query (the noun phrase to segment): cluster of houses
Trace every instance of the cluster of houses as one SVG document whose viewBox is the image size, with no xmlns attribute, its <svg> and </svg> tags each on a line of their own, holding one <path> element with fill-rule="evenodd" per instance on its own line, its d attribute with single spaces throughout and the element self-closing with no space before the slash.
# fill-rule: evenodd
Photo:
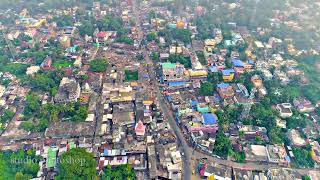
<svg viewBox="0 0 320 180">
<path fill-rule="evenodd" d="M 302 83 L 306 83 L 307 79 L 296 60 L 284 58 L 283 54 L 273 50 L 283 47 L 287 40 L 271 37 L 266 42 L 258 41 L 253 41 L 245 51 L 247 58 L 243 59 L 237 50 L 230 50 L 229 47 L 236 47 L 247 43 L 247 37 L 252 36 L 246 28 L 232 24 L 231 39 L 225 39 L 222 34 L 222 29 L 213 29 L 214 38 L 203 40 L 192 40 L 191 45 L 178 41 L 169 45 L 162 36 L 158 37 L 158 45 L 151 42 L 147 43 L 148 50 L 159 52 L 159 69 L 158 76 L 163 88 L 163 93 L 169 106 L 175 115 L 176 120 L 191 145 L 211 155 L 214 148 L 216 132 L 220 128 L 218 124 L 219 120 L 215 113 L 218 110 L 222 110 L 227 106 L 244 105 L 250 102 L 252 97 L 254 102 L 270 93 L 265 86 L 265 82 L 277 78 L 285 86 L 295 77 L 300 76 Z M 256 126 L 248 126 L 240 124 L 230 124 L 228 133 L 232 141 L 234 151 L 245 152 L 247 161 L 261 161 L 288 166 L 295 156 L 283 145 L 262 145 L 256 141 L 269 143 L 267 128 Z M 286 120 L 293 115 L 294 110 L 307 115 L 310 122 L 315 124 L 314 129 L 308 125 L 303 131 L 309 138 L 305 139 L 301 137 L 296 129 L 290 129 L 288 135 L 295 147 L 310 144 L 317 149 L 316 137 L 319 137 L 319 126 L 317 121 L 318 117 L 314 111 L 318 104 L 312 104 L 306 97 L 300 97 L 291 102 L 283 102 L 274 107 L 281 115 L 277 120 L 277 127 L 286 128 Z M 148 31 L 152 32 L 167 28 L 172 29 L 188 29 L 192 33 L 191 38 L 198 34 L 197 27 L 190 22 L 194 14 L 182 18 L 174 16 L 164 7 L 154 7 L 146 12 L 153 11 L 158 17 L 152 19 L 150 24 L 146 19 L 142 26 Z M 211 73 L 220 80 L 214 87 L 214 93 L 209 96 L 199 96 L 199 91 L 202 83 L 206 81 Z M 245 73 L 254 71 L 262 72 L 250 77 L 249 81 L 252 85 L 252 89 L 247 89 L 247 85 L 238 81 Z M 183 64 L 178 62 L 169 62 L 169 56 L 178 55 L 190 60 L 191 67 L 187 67 Z M 207 64 L 201 63 L 195 51 L 202 51 Z M 313 150 L 313 159 L 317 162 L 318 150 Z M 244 147 L 238 143 L 240 140 L 246 142 Z M 243 137 L 239 137 L 239 132 L 244 132 Z M 258 33 L 262 33 L 264 29 L 258 29 Z M 290 44 L 289 48 L 294 45 Z"/>
<path fill-rule="evenodd" d="M 87 117 L 84 122 L 71 122 L 67 120 L 51 123 L 45 132 L 34 139 L 46 138 L 43 142 L 24 145 L 24 149 L 36 149 L 36 154 L 43 156 L 47 161 L 40 161 L 40 170 L 37 176 L 52 179 L 57 171 L 57 160 L 61 154 L 73 148 L 82 147 L 93 153 L 98 165 L 97 169 L 100 174 L 107 165 L 116 166 L 129 163 L 136 170 L 138 179 L 154 179 L 158 177 L 170 179 L 182 179 L 183 155 L 166 117 L 160 109 L 159 102 L 148 88 L 151 74 L 140 74 L 143 63 L 134 64 L 130 60 L 139 53 L 140 41 L 138 25 L 146 34 L 166 29 L 173 30 L 190 30 L 191 44 L 176 40 L 169 42 L 164 36 L 157 36 L 155 41 L 146 42 L 146 49 L 150 52 L 159 52 L 159 57 L 157 75 L 165 102 L 172 112 L 185 137 L 193 148 L 211 155 L 215 147 L 217 131 L 221 128 L 216 112 L 230 106 L 240 106 L 249 104 L 269 94 L 264 82 L 277 78 L 286 86 L 294 77 L 300 76 L 303 84 L 308 81 L 296 60 L 285 58 L 282 53 L 274 52 L 274 49 L 282 48 L 286 42 L 287 51 L 293 55 L 299 54 L 290 40 L 271 37 L 265 42 L 253 40 L 245 51 L 246 58 L 235 48 L 245 45 L 251 35 L 246 27 L 239 26 L 235 23 L 228 23 L 231 29 L 231 37 L 227 39 L 223 36 L 223 30 L 218 28 L 211 29 L 214 37 L 203 40 L 194 40 L 200 31 L 192 22 L 195 16 L 205 13 L 205 8 L 199 5 L 195 11 L 188 9 L 189 13 L 184 17 L 176 16 L 167 7 L 151 6 L 146 0 L 141 3 L 141 24 L 131 26 L 133 17 L 133 0 L 120 1 L 115 8 L 99 2 L 94 2 L 92 9 L 88 12 L 96 18 L 101 19 L 112 13 L 121 19 L 129 30 L 127 38 L 134 40 L 132 44 L 115 41 L 118 31 L 95 30 L 93 36 L 85 35 L 83 39 L 78 32 L 81 23 L 74 17 L 72 26 L 58 27 L 56 22 L 51 22 L 52 14 L 28 18 L 24 10 L 16 21 L 16 28 L 5 35 L 11 41 L 23 39 L 21 44 L 15 48 L 15 53 L 25 54 L 34 49 L 47 50 L 57 42 L 62 48 L 62 58 L 71 65 L 61 68 L 64 75 L 54 96 L 50 97 L 47 92 L 40 94 L 42 103 L 69 103 L 78 102 L 89 107 Z M 306 97 L 299 97 L 290 102 L 278 103 L 275 108 L 280 116 L 277 120 L 277 127 L 286 128 L 286 121 L 294 116 L 294 111 L 305 114 L 311 123 L 304 128 L 288 129 L 288 136 L 292 143 L 290 147 L 280 144 L 271 144 L 266 127 L 231 123 L 226 132 L 231 141 L 232 149 L 237 152 L 245 152 L 247 162 L 265 162 L 288 167 L 295 157 L 291 146 L 300 147 L 311 144 L 311 156 L 315 162 L 320 163 L 320 146 L 316 139 L 320 137 L 319 116 L 313 111 L 320 106 L 312 103 Z M 233 170 L 228 167 L 206 165 L 200 163 L 199 171 L 201 176 L 208 177 L 213 175 L 231 179 L 231 174 L 244 179 L 251 177 L 263 179 L 282 176 L 286 178 L 301 177 L 286 169 L 272 169 L 266 174 L 240 170 Z M 15 76 L 7 72 L 0 72 L 1 80 L 11 80 L 7 87 L 0 85 L 0 110 L 9 109 L 18 114 L 22 113 L 18 108 L 25 99 L 29 89 L 21 85 Z M 18 59 L 17 63 L 33 64 L 26 69 L 26 75 L 34 76 L 40 71 L 49 72 L 57 70 L 57 60 L 52 53 L 42 58 L 40 63 L 34 63 L 37 59 L 33 57 Z M 104 54 L 107 49 L 111 69 L 106 73 L 95 73 L 90 71 L 90 61 Z M 203 83 L 208 81 L 208 75 L 216 77 L 218 82 L 213 85 L 213 94 L 206 96 L 198 95 Z M 122 68 L 139 70 L 139 80 L 124 83 Z M 262 72 L 250 77 L 251 89 L 244 83 L 238 80 L 247 73 L 255 71 Z M 55 15 L 65 14 L 73 16 L 78 7 L 61 11 L 56 9 Z M 172 56 L 183 57 L 187 62 L 169 62 Z M 227 3 L 229 9 L 238 8 L 238 3 Z M 19 135 L 18 131 L 9 131 L 1 135 Z M 264 34 L 267 30 L 257 27 L 257 34 Z M 7 122 L 0 124 L 0 131 L 8 126 Z M 288 22 L 289 27 L 298 28 L 296 23 Z M 147 17 L 152 11 L 156 17 Z M 279 23 L 275 18 L 272 25 Z M 23 137 L 33 137 L 28 133 Z M 83 76 L 89 77 L 83 82 Z M 18 122 L 19 118 L 12 119 Z M 302 131 L 306 137 L 301 136 Z"/>
</svg>

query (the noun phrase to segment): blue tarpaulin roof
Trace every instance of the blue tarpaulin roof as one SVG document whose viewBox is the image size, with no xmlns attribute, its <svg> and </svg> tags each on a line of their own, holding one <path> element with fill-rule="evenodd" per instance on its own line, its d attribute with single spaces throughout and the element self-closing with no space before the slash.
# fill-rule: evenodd
<svg viewBox="0 0 320 180">
<path fill-rule="evenodd" d="M 229 84 L 227 83 L 221 83 L 216 85 L 218 86 L 216 87 L 223 89 L 229 87 Z"/>
<path fill-rule="evenodd" d="M 248 62 L 249 64 L 253 65 L 255 62 L 251 59 L 249 59 Z"/>
<path fill-rule="evenodd" d="M 227 70 L 222 70 L 222 74 L 225 75 L 229 75 L 233 73 L 234 73 L 236 72 L 232 69 L 225 69 Z"/>
<path fill-rule="evenodd" d="M 210 72 L 218 72 L 218 68 L 215 66 L 210 66 L 209 68 Z"/>
<path fill-rule="evenodd" d="M 204 120 L 204 124 L 207 125 L 213 125 L 217 123 L 217 116 L 215 114 L 211 113 L 206 113 L 202 115 Z"/>
<path fill-rule="evenodd" d="M 108 149 L 104 149 L 104 156 L 107 156 L 108 154 Z"/>
<path fill-rule="evenodd" d="M 285 156 L 285 160 L 289 162 L 291 162 L 290 157 L 289 156 Z"/>
<path fill-rule="evenodd" d="M 234 59 L 232 60 L 233 66 L 238 67 L 244 67 L 244 65 L 242 61 L 238 59 Z"/>
<path fill-rule="evenodd" d="M 172 81 L 174 82 L 169 82 L 169 86 L 174 87 L 180 86 L 184 86 L 185 84 L 185 82 L 183 81 Z"/>
<path fill-rule="evenodd" d="M 197 106 L 198 102 L 197 100 L 192 100 L 191 102 L 191 106 Z"/>
</svg>

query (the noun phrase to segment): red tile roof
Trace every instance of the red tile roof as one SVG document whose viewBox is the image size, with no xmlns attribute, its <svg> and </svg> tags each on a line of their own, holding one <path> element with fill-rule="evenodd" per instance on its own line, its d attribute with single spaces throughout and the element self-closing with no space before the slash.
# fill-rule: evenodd
<svg viewBox="0 0 320 180">
<path fill-rule="evenodd" d="M 100 38 L 105 38 L 108 34 L 108 33 L 104 31 L 100 31 L 102 32 L 97 33 L 97 37 Z"/>
</svg>

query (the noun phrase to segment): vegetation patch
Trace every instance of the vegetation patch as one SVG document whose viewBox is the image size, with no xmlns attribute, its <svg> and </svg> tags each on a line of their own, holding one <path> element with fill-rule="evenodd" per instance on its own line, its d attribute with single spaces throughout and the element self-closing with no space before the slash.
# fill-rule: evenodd
<svg viewBox="0 0 320 180">
<path fill-rule="evenodd" d="M 31 179 L 36 177 L 38 172 L 40 168 L 39 164 L 38 164 L 42 157 L 36 155 L 34 150 L 30 150 L 26 151 L 22 150 L 20 150 L 16 152 L 8 151 L 0 151 L 0 179 Z"/>
<path fill-rule="evenodd" d="M 134 81 L 138 80 L 138 71 L 136 70 L 125 70 L 125 81 Z"/>
<path fill-rule="evenodd" d="M 70 67 L 73 65 L 73 61 L 67 60 L 54 60 L 53 63 L 53 67 L 57 69 L 61 69 L 65 68 Z"/>
<path fill-rule="evenodd" d="M 108 64 L 108 61 L 106 59 L 98 58 L 99 59 L 92 60 L 90 63 L 90 70 L 93 72 L 105 72 L 107 68 Z"/>
</svg>

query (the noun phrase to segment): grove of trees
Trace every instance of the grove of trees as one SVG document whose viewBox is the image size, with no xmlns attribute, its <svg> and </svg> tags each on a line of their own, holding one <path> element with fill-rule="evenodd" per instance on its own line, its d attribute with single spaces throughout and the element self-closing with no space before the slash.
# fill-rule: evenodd
<svg viewBox="0 0 320 180">
<path fill-rule="evenodd" d="M 58 180 L 73 179 L 79 179 L 94 180 L 98 179 L 97 174 L 96 168 L 97 164 L 92 153 L 87 152 L 84 148 L 75 148 L 68 151 L 61 155 L 60 160 L 58 166 L 58 175 L 54 178 Z"/>
</svg>

